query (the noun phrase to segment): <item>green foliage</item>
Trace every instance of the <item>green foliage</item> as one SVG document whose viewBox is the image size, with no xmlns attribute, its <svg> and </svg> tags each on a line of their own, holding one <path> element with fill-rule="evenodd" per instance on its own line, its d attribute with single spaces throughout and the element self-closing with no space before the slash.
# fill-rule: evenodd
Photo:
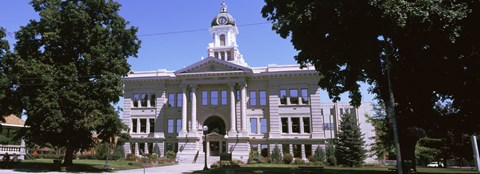
<svg viewBox="0 0 480 174">
<path fill-rule="evenodd" d="M 363 161 L 366 157 L 366 151 L 364 147 L 365 143 L 363 139 L 363 135 L 360 129 L 360 125 L 357 122 L 355 115 L 349 113 L 345 113 L 341 118 L 340 125 L 340 129 L 338 135 L 338 140 L 336 144 L 335 156 L 337 159 L 338 164 L 352 167 L 357 166 L 363 163 Z"/>
<path fill-rule="evenodd" d="M 98 156 L 95 154 L 80 154 L 82 155 L 78 155 L 77 158 L 80 159 L 97 159 Z"/>
<path fill-rule="evenodd" d="M 389 103 L 390 88 L 394 97 L 402 155 L 402 159 L 413 160 L 416 141 L 422 137 L 437 130 L 457 129 L 460 133 L 471 134 L 480 128 L 480 123 L 477 118 L 480 112 L 475 101 L 480 97 L 478 80 L 480 76 L 480 41 L 480 24 L 480 1 L 449 1 L 431 0 L 413 1 L 377 0 L 361 1 L 339 0 L 304 0 L 300 1 L 290 0 L 279 1 L 265 0 L 266 4 L 262 10 L 263 16 L 273 23 L 272 29 L 284 38 L 289 38 L 298 53 L 294 59 L 301 65 L 313 64 L 321 76 L 319 86 L 327 91 L 334 101 L 339 101 L 341 93 L 348 92 L 352 105 L 359 106 L 361 100 L 360 83 L 367 83 L 373 86 L 369 89 L 381 103 Z M 454 112 L 448 118 L 437 115 L 434 107 L 436 102 L 451 101 Z M 387 73 L 387 59 L 391 61 L 391 73 Z M 391 88 L 387 80 L 387 74 L 391 81 Z"/>
<path fill-rule="evenodd" d="M 273 150 L 272 149 L 271 159 L 272 163 L 273 163 L 277 164 L 282 162 L 282 155 L 279 148 L 277 144 L 276 144 Z"/>
<path fill-rule="evenodd" d="M 258 162 L 259 162 L 259 156 L 258 151 L 252 150 L 250 150 L 249 155 L 249 157 L 247 161 L 248 164 L 254 164 Z"/>
<path fill-rule="evenodd" d="M 366 115 L 367 121 L 369 123 L 374 127 L 375 133 L 375 137 L 369 137 L 375 141 L 371 146 L 370 151 L 377 157 L 382 157 L 387 154 L 388 158 L 392 160 L 396 158 L 394 154 L 395 150 L 393 139 L 393 133 L 392 128 L 389 123 L 385 110 L 385 105 L 381 103 L 378 105 L 374 105 L 373 109 L 375 114 L 372 116 Z"/>
<path fill-rule="evenodd" d="M 119 145 L 115 148 L 114 152 L 111 155 L 111 159 L 115 160 L 122 159 L 123 159 L 125 154 L 124 147 L 120 145 Z"/>
<path fill-rule="evenodd" d="M 319 146 L 318 145 L 314 153 L 314 154 L 313 158 L 314 157 L 316 161 L 323 162 L 325 162 L 326 158 L 325 150 Z"/>
<path fill-rule="evenodd" d="M 333 166 L 337 165 L 337 160 L 335 156 L 335 148 L 333 140 L 330 140 L 327 144 L 326 148 L 325 152 L 326 150 L 326 158 L 327 164 Z"/>
<path fill-rule="evenodd" d="M 176 159 L 176 155 L 175 152 L 171 151 L 167 151 L 166 155 L 167 159 L 173 160 Z"/>
<path fill-rule="evenodd" d="M 295 158 L 293 162 L 294 165 L 301 165 L 305 164 L 305 160 L 304 162 L 303 160 L 299 158 Z"/>
<path fill-rule="evenodd" d="M 291 164 L 293 160 L 293 156 L 289 153 L 284 153 L 283 158 L 284 165 L 285 164 Z"/>
<path fill-rule="evenodd" d="M 114 137 L 124 131 L 126 127 L 120 120 L 112 104 L 118 102 L 123 92 L 121 78 L 131 70 L 126 59 L 131 56 L 135 57 L 141 43 L 136 36 L 137 28 L 133 27 L 127 27 L 128 22 L 118 14 L 120 4 L 114 1 L 76 1 L 46 0 L 44 1 L 30 1 L 32 6 L 39 15 L 39 20 L 31 20 L 16 33 L 15 56 L 11 56 L 6 62 L 10 68 L 5 72 L 13 79 L 11 84 L 15 86 L 13 93 L 22 96 L 20 105 L 28 117 L 25 124 L 29 127 L 30 132 L 27 136 L 31 142 L 41 145 L 49 143 L 56 147 L 66 147 L 65 154 L 65 164 L 71 164 L 73 153 L 80 149 L 87 149 L 95 145 L 92 132 L 97 133 L 102 142 L 113 142 Z"/>
<path fill-rule="evenodd" d="M 415 153 L 417 162 L 419 162 L 426 165 L 430 162 L 434 161 L 438 161 L 441 157 L 440 158 L 441 150 L 441 146 L 443 145 L 443 141 L 441 139 L 424 137 L 417 142 Z"/>
</svg>

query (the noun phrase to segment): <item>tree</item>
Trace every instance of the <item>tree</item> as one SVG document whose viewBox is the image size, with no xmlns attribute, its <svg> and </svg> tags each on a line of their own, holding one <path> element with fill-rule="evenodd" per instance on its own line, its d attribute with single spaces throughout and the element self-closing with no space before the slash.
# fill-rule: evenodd
<svg viewBox="0 0 480 174">
<path fill-rule="evenodd" d="M 111 0 L 33 0 L 29 2 L 40 16 L 40 20 L 31 20 L 16 33 L 17 42 L 15 48 L 16 56 L 8 59 L 8 65 L 12 67 L 7 73 L 12 77 L 12 82 L 15 87 L 14 92 L 21 96 L 22 106 L 27 116 L 26 125 L 30 127 L 30 133 L 26 135 L 31 142 L 41 145 L 50 144 L 55 147 L 65 147 L 64 164 L 68 165 L 72 163 L 73 153 L 81 149 L 86 149 L 94 145 L 93 132 L 103 142 L 112 142 L 115 136 L 127 128 L 121 122 L 113 106 L 122 94 L 121 76 L 125 76 L 130 70 L 127 58 L 131 56 L 135 57 L 141 43 L 136 36 L 137 28 L 133 27 L 127 27 L 128 23 L 118 13 L 120 4 Z"/>
<path fill-rule="evenodd" d="M 366 156 L 366 151 L 364 147 L 365 143 L 362 132 L 361 131 L 360 126 L 354 114 L 347 113 L 341 116 L 340 125 L 338 136 L 338 140 L 336 144 L 335 156 L 338 164 L 353 167 L 363 163 Z"/>
<path fill-rule="evenodd" d="M 387 159 L 391 160 L 395 159 L 395 149 L 393 139 L 393 134 L 392 129 L 387 119 L 384 105 L 380 103 L 380 104 L 373 106 L 374 114 L 373 116 L 367 116 L 367 122 L 371 123 L 374 128 L 375 132 L 375 137 L 369 137 L 375 142 L 371 144 L 370 151 L 376 156 L 380 158 L 387 157 Z"/>
<path fill-rule="evenodd" d="M 480 67 L 479 57 L 480 41 L 480 26 L 475 23 L 480 20 L 480 1 L 440 1 L 436 0 L 412 1 L 375 0 L 361 1 L 340 0 L 336 1 L 322 0 L 307 0 L 303 1 L 287 0 L 283 1 L 265 0 L 266 4 L 262 10 L 263 16 L 273 23 L 273 28 L 283 39 L 289 36 L 298 54 L 295 58 L 300 65 L 313 64 L 322 76 L 319 82 L 320 87 L 327 90 L 333 100 L 338 102 L 340 93 L 349 92 L 352 104 L 357 107 L 362 99 L 359 90 L 359 82 L 365 82 L 374 86 L 369 90 L 384 103 L 388 103 L 388 91 L 386 57 L 390 58 L 392 63 L 390 79 L 396 103 L 387 107 L 395 107 L 395 114 L 398 121 L 399 135 L 403 159 L 414 161 L 415 157 L 414 152 L 417 140 L 425 136 L 425 130 L 431 129 L 439 119 L 434 113 L 435 102 L 451 99 L 454 108 L 459 110 L 451 125 L 463 125 L 455 129 L 471 134 L 480 128 L 479 122 L 475 120 L 480 111 L 474 106 L 480 95 L 475 89 L 479 89 Z"/>
<path fill-rule="evenodd" d="M 277 164 L 282 162 L 282 155 L 279 148 L 277 144 L 275 144 L 275 146 L 273 150 L 272 151 L 271 157 L 272 163 Z"/>
<path fill-rule="evenodd" d="M 335 151 L 334 140 L 329 140 L 329 142 L 327 143 L 325 151 L 326 151 L 326 160 L 328 165 L 333 165 L 333 166 L 337 165 L 337 160 L 335 156 Z"/>
</svg>

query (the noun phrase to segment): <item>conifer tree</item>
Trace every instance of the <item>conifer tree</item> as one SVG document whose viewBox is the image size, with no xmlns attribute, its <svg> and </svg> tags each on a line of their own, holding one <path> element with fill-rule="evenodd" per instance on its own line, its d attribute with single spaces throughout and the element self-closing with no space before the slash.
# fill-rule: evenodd
<svg viewBox="0 0 480 174">
<path fill-rule="evenodd" d="M 342 116 L 340 123 L 340 129 L 338 135 L 338 140 L 336 144 L 336 148 L 335 155 L 337 159 L 338 164 L 352 167 L 361 164 L 366 157 L 365 142 L 363 138 L 363 134 L 361 133 L 360 126 L 357 122 L 355 115 L 347 113 Z"/>
<path fill-rule="evenodd" d="M 325 150 L 319 146 L 317 146 L 317 147 L 314 154 L 315 159 L 320 162 L 325 162 Z"/>
<path fill-rule="evenodd" d="M 276 144 L 273 150 L 272 151 L 271 157 L 272 159 L 272 163 L 278 164 L 276 163 L 281 163 L 282 159 L 282 155 L 279 148 L 277 144 Z"/>
<path fill-rule="evenodd" d="M 327 144 L 326 149 L 326 156 L 327 164 L 330 165 L 335 165 L 337 164 L 337 160 L 335 156 L 335 151 L 334 140 L 330 140 Z"/>
</svg>

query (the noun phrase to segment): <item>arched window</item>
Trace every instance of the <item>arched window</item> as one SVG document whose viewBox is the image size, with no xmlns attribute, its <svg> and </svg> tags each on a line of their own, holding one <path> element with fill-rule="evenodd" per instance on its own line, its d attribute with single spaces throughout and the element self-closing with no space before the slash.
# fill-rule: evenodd
<svg viewBox="0 0 480 174">
<path fill-rule="evenodd" d="M 220 36 L 220 46 L 225 46 L 225 35 L 223 34 L 221 35 Z"/>
</svg>

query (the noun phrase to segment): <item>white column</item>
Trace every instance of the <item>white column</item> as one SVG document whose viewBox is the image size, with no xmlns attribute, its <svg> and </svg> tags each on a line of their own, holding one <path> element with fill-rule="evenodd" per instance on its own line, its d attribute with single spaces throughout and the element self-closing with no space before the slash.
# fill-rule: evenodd
<svg viewBox="0 0 480 174">
<path fill-rule="evenodd" d="M 234 84 L 229 84 L 230 102 L 230 125 L 231 129 L 230 130 L 230 136 L 233 136 L 231 135 L 236 134 L 236 123 L 235 106 L 235 93 Z"/>
<path fill-rule="evenodd" d="M 242 125 L 242 132 L 247 132 L 247 128 L 246 111 L 246 95 L 247 97 L 246 90 L 246 84 L 243 84 L 241 87 L 241 109 Z"/>
<path fill-rule="evenodd" d="M 148 144 L 146 141 L 144 144 L 144 154 L 149 154 L 150 153 L 148 148 Z"/>
<path fill-rule="evenodd" d="M 196 100 L 197 102 L 196 93 L 196 87 L 194 84 L 192 87 L 191 99 L 192 109 L 191 115 L 192 114 L 191 126 L 192 128 L 191 132 L 196 132 L 197 130 L 197 118 L 196 116 L 197 112 L 196 114 L 197 108 L 196 110 L 197 105 Z"/>
<path fill-rule="evenodd" d="M 187 133 L 187 102 L 186 91 L 187 93 L 186 85 L 184 85 L 182 91 L 182 127 L 181 132 L 185 133 L 186 131 Z"/>
<path fill-rule="evenodd" d="M 135 142 L 135 151 L 134 153 L 137 157 L 139 154 L 139 142 Z"/>
</svg>

